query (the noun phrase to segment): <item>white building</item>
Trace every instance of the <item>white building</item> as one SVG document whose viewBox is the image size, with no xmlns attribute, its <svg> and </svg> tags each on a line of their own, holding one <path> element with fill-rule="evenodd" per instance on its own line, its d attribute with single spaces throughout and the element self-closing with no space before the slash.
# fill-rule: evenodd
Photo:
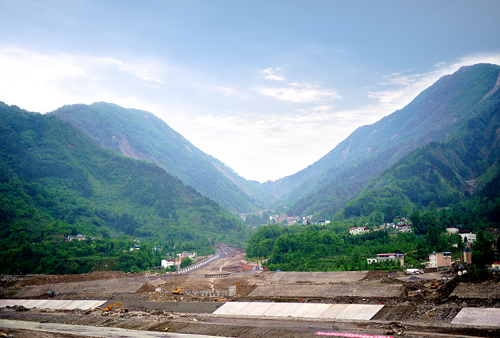
<svg viewBox="0 0 500 338">
<path fill-rule="evenodd" d="M 462 238 L 462 243 L 463 241 L 465 243 L 465 239 L 467 239 L 467 241 L 466 243 L 471 244 L 476 240 L 476 234 L 472 233 L 473 232 L 464 231 L 460 231 L 459 234 Z"/>
<path fill-rule="evenodd" d="M 412 232 L 411 225 L 412 224 L 399 224 L 397 225 L 396 226 L 396 231 L 399 232 Z"/>
<path fill-rule="evenodd" d="M 175 264 L 175 260 L 170 259 L 170 260 L 163 259 L 161 262 L 161 267 L 163 268 L 167 268 L 171 266 L 174 266 Z"/>
<path fill-rule="evenodd" d="M 351 235 L 357 235 L 367 233 L 370 231 L 368 227 L 351 227 L 349 231 Z"/>
</svg>

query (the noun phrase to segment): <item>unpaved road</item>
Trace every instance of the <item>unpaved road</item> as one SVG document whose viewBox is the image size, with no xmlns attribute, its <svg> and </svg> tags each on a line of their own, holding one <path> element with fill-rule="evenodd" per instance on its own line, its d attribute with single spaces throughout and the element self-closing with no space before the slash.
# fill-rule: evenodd
<svg viewBox="0 0 500 338">
<path fill-rule="evenodd" d="M 149 331 L 133 330 L 111 327 L 98 327 L 79 325 L 73 325 L 54 323 L 41 323 L 11 320 L 0 320 L 0 327 L 12 329 L 23 330 L 33 335 L 30 337 L 40 337 L 40 334 L 49 333 L 55 334 L 54 337 L 64 337 L 68 335 L 74 336 L 93 337 L 126 338 L 124 337 L 139 338 L 209 338 L 214 336 L 190 334 L 162 333 Z"/>
</svg>

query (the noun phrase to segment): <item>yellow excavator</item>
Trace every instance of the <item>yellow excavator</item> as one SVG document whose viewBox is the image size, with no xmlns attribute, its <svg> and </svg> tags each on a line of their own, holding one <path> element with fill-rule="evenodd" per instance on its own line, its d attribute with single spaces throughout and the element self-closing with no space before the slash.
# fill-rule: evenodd
<svg viewBox="0 0 500 338">
<path fill-rule="evenodd" d="M 114 303 L 105 308 L 102 309 L 103 313 L 104 312 L 112 311 L 112 307 L 116 305 L 119 305 L 120 307 L 120 311 L 123 311 L 122 305 L 121 301 L 120 303 Z"/>
<path fill-rule="evenodd" d="M 183 292 L 184 288 L 182 287 L 178 287 L 178 288 L 173 290 L 172 293 L 175 294 L 183 294 Z"/>
</svg>

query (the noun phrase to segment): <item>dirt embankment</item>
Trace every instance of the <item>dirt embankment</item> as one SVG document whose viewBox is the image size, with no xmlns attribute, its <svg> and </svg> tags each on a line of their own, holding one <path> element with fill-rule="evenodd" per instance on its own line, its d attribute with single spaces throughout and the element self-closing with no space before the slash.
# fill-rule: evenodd
<svg viewBox="0 0 500 338">
<path fill-rule="evenodd" d="M 22 280 L 17 283 L 16 287 L 22 288 L 26 286 L 39 285 L 62 283 L 81 282 L 107 279 L 120 278 L 124 278 L 134 276 L 120 271 L 98 271 L 90 273 L 75 275 L 36 275 Z"/>
</svg>

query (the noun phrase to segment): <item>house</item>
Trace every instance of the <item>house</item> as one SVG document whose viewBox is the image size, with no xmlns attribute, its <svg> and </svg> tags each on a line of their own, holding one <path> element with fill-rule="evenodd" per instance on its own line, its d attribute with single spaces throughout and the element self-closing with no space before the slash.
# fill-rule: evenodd
<svg viewBox="0 0 500 338">
<path fill-rule="evenodd" d="M 380 254 L 377 254 L 377 258 L 371 258 L 367 259 L 367 263 L 369 264 L 378 263 L 389 260 L 400 260 L 401 267 L 402 266 L 404 266 L 404 256 L 403 254 L 395 253 L 384 253 Z"/>
<path fill-rule="evenodd" d="M 134 245 L 129 249 L 131 250 L 129 251 L 140 250 L 140 246 L 136 245 Z"/>
<path fill-rule="evenodd" d="M 161 262 L 161 267 L 163 268 L 167 268 L 175 265 L 175 260 L 171 259 L 168 260 L 164 259 Z"/>
<path fill-rule="evenodd" d="M 326 225 L 330 223 L 330 220 L 321 220 L 320 222 L 319 220 L 317 224 L 320 225 Z"/>
<path fill-rule="evenodd" d="M 445 252 L 439 253 L 433 252 L 429 254 L 429 261 L 426 265 L 426 268 L 435 268 L 439 269 L 452 266 L 451 265 L 451 252 Z"/>
<path fill-rule="evenodd" d="M 70 235 L 66 238 L 64 238 L 63 242 L 68 242 L 74 239 L 80 240 L 80 241 L 82 240 L 86 240 L 86 236 L 82 234 L 77 234 L 76 236 L 72 235 Z"/>
<path fill-rule="evenodd" d="M 395 226 L 396 231 L 399 232 L 412 232 L 411 225 L 413 224 L 399 224 Z"/>
<path fill-rule="evenodd" d="M 186 252 L 182 252 L 182 253 L 177 254 L 177 258 L 175 261 L 175 265 L 180 265 L 182 260 L 186 258 L 191 258 L 189 259 L 195 260 L 197 254 L 193 252 L 193 253 Z"/>
<path fill-rule="evenodd" d="M 379 228 L 382 229 L 391 229 L 395 227 L 394 223 L 384 223 L 380 225 Z"/>
<path fill-rule="evenodd" d="M 403 254 L 395 253 L 384 253 L 380 254 L 377 254 L 377 261 L 391 260 L 400 259 L 404 256 Z"/>
<path fill-rule="evenodd" d="M 357 235 L 366 233 L 370 231 L 368 227 L 351 227 L 349 230 L 350 234 L 353 235 Z"/>
<path fill-rule="evenodd" d="M 153 249 L 151 250 L 156 251 L 162 251 L 162 248 L 164 247 L 160 246 L 153 246 Z"/>
<path fill-rule="evenodd" d="M 472 244 L 476 239 L 476 234 L 473 233 L 467 230 L 461 230 L 463 231 L 459 231 L 459 235 L 462 237 L 462 241 L 465 243 Z"/>
<path fill-rule="evenodd" d="M 450 234 L 458 233 L 459 231 L 460 230 L 456 227 L 447 227 L 446 230 L 447 234 L 448 234 L 452 235 Z"/>
</svg>

